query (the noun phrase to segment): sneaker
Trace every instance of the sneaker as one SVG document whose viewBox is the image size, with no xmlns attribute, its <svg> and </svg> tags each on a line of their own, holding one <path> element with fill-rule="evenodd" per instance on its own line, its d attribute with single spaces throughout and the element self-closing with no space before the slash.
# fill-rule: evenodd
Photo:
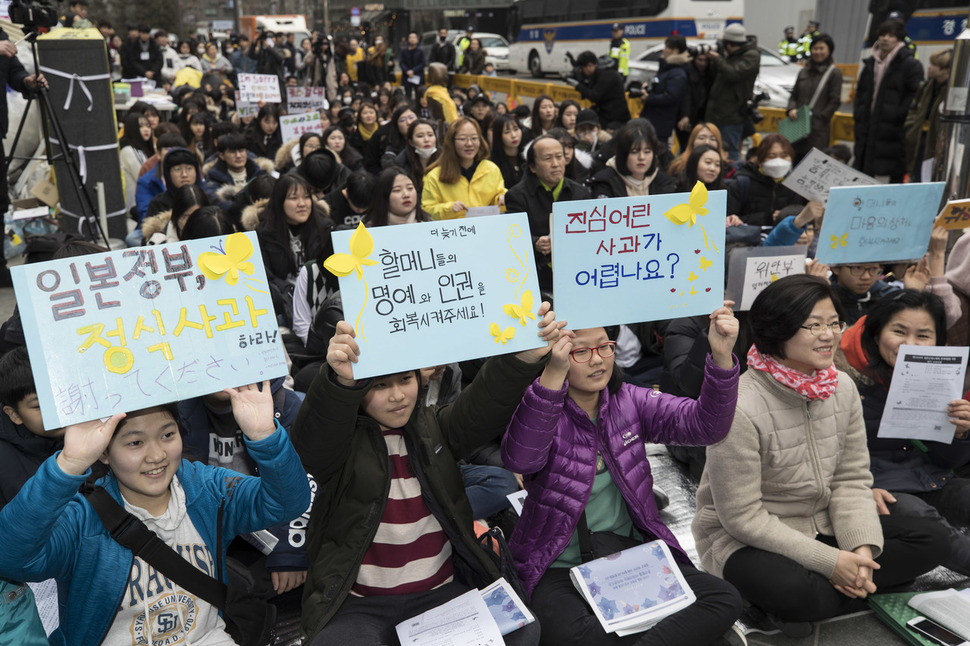
<svg viewBox="0 0 970 646">
<path fill-rule="evenodd" d="M 736 624 L 735 624 L 726 632 L 722 638 L 723 642 L 730 646 L 747 646 L 748 644 L 746 637 L 740 627 Z"/>
</svg>

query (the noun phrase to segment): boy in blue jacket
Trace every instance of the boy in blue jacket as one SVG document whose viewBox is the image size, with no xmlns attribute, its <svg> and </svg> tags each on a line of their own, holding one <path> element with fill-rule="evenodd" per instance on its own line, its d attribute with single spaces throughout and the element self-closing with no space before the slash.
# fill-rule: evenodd
<svg viewBox="0 0 970 646">
<path fill-rule="evenodd" d="M 226 646 L 234 644 L 217 609 L 163 575 L 112 539 L 86 498 L 76 492 L 99 460 L 110 470 L 97 484 L 202 572 L 226 582 L 226 571 L 216 572 L 215 563 L 235 536 L 298 517 L 309 505 L 309 487 L 302 467 L 285 431 L 275 422 L 269 382 L 227 389 L 235 418 L 246 437 L 247 450 L 260 468 L 260 477 L 244 477 L 232 471 L 182 460 L 182 441 L 174 406 L 159 406 L 67 427 L 63 449 L 47 460 L 0 514 L 0 576 L 29 581 L 57 578 L 61 627 L 51 635 L 51 644 L 175 643 L 185 639 Z M 223 542 L 217 545 L 218 509 L 223 508 Z"/>
</svg>

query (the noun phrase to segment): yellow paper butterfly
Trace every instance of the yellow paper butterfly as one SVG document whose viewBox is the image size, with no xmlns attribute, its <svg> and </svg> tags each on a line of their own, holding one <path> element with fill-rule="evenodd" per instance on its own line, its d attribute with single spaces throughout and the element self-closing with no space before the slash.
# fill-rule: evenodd
<svg viewBox="0 0 970 646">
<path fill-rule="evenodd" d="M 689 295 L 697 295 L 699 292 L 696 291 L 693 286 L 692 286 L 689 292 L 688 291 Z"/>
<path fill-rule="evenodd" d="M 713 266 L 713 262 L 707 259 L 703 255 L 700 258 L 700 269 L 704 271 Z"/>
<path fill-rule="evenodd" d="M 358 281 L 363 278 L 363 265 L 378 265 L 377 261 L 367 258 L 374 251 L 374 243 L 373 238 L 361 221 L 349 241 L 349 254 L 336 253 L 327 258 L 323 266 L 333 274 L 340 277 L 346 277 L 356 271 Z"/>
<path fill-rule="evenodd" d="M 254 254 L 254 248 L 248 237 L 243 233 L 236 232 L 226 237 L 225 241 L 224 252 L 204 252 L 198 256 L 197 263 L 206 279 L 216 281 L 224 277 L 226 284 L 232 286 L 238 282 L 240 272 L 251 276 L 256 272 L 253 263 L 247 261 Z"/>
<path fill-rule="evenodd" d="M 778 280 L 779 280 L 779 278 L 777 274 L 772 273 L 771 275 L 770 282 L 774 282 Z"/>
<path fill-rule="evenodd" d="M 688 276 L 688 282 L 692 282 L 698 279 L 698 276 L 691 271 Z"/>
<path fill-rule="evenodd" d="M 511 326 L 501 330 L 498 324 L 493 322 L 490 326 L 490 333 L 494 338 L 496 344 L 500 342 L 504 345 L 515 337 L 515 329 Z"/>
<path fill-rule="evenodd" d="M 533 304 L 533 298 L 530 290 L 525 290 L 522 296 L 519 304 L 507 304 L 503 306 L 503 310 L 506 314 L 514 319 L 517 318 L 524 327 L 527 323 L 527 319 L 535 320 L 535 316 L 531 311 Z"/>
<path fill-rule="evenodd" d="M 689 196 L 687 203 L 679 204 L 668 210 L 665 215 L 671 222 L 677 225 L 688 224 L 689 229 L 697 222 L 697 217 L 706 215 L 710 212 L 705 207 L 708 197 L 708 192 L 703 182 L 697 181 Z M 705 228 L 699 224 L 703 234 L 705 247 L 710 251 L 711 247 L 708 242 Z M 714 252 L 718 251 L 715 245 Z"/>
<path fill-rule="evenodd" d="M 834 235 L 830 235 L 831 248 L 834 249 L 838 248 L 840 246 L 844 247 L 847 246 L 847 240 L 848 232 L 838 236 Z"/>
</svg>

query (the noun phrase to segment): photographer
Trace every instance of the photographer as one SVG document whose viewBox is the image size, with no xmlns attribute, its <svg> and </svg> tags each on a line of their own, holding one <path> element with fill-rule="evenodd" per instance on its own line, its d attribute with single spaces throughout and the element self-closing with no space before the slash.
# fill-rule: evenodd
<svg viewBox="0 0 970 646">
<path fill-rule="evenodd" d="M 661 56 L 658 74 L 651 83 L 643 85 L 641 118 L 649 120 L 654 127 L 659 141 L 667 143 L 675 126 L 682 101 L 687 92 L 688 78 L 687 64 L 691 61 L 687 51 L 686 39 L 681 35 L 674 35 L 667 38 Z"/>
<path fill-rule="evenodd" d="M 580 53 L 576 60 L 580 81 L 572 77 L 564 77 L 563 80 L 572 86 L 586 99 L 593 103 L 593 109 L 596 113 L 603 128 L 611 132 L 631 119 L 624 91 L 624 81 L 622 75 L 614 69 L 598 69 L 596 54 L 588 50 Z"/>
<path fill-rule="evenodd" d="M 22 93 L 26 96 L 40 87 L 48 88 L 48 83 L 42 74 L 28 74 L 23 65 L 17 57 L 17 47 L 9 38 L 6 32 L 0 29 L 0 82 L 3 87 L 8 87 Z M 10 205 L 6 163 L 7 159 L 2 140 L 6 136 L 9 123 L 6 95 L 0 103 L 0 214 L 6 213 Z M 10 278 L 5 259 L 0 259 L 0 286 L 11 286 Z"/>
<path fill-rule="evenodd" d="M 732 23 L 725 28 L 721 41 L 721 51 L 713 49 L 705 52 L 710 58 L 715 77 L 709 96 L 705 120 L 718 126 L 723 136 L 725 147 L 732 162 L 740 159 L 740 147 L 746 119 L 750 117 L 751 108 L 747 105 L 753 94 L 754 85 L 760 69 L 760 55 L 755 37 L 748 37 L 742 24 Z"/>
<path fill-rule="evenodd" d="M 304 61 L 304 66 L 306 70 L 306 86 L 311 87 L 326 87 L 326 99 L 332 104 L 336 101 L 338 88 L 336 62 L 331 50 L 330 37 L 321 34 L 313 41 L 310 54 L 307 55 Z"/>
</svg>

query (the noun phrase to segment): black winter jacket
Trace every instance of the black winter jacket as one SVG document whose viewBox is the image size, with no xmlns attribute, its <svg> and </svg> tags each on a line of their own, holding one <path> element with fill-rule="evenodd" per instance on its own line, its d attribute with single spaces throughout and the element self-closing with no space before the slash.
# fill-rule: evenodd
<svg viewBox="0 0 970 646">
<path fill-rule="evenodd" d="M 590 182 L 590 192 L 593 197 L 627 197 L 627 187 L 619 173 L 611 167 L 605 167 L 594 175 Z M 677 192 L 677 183 L 676 179 L 668 175 L 663 170 L 658 170 L 656 175 L 651 182 L 649 194 L 653 195 L 668 194 Z"/>
<path fill-rule="evenodd" d="M 640 117 L 648 120 L 655 128 L 658 139 L 664 143 L 668 140 L 676 125 L 679 110 L 684 97 L 687 93 L 688 76 L 686 64 L 672 64 L 666 60 L 661 60 L 658 74 L 644 99 Z"/>
<path fill-rule="evenodd" d="M 854 106 L 855 130 L 854 167 L 872 176 L 887 175 L 894 181 L 901 181 L 906 171 L 905 119 L 923 79 L 923 66 L 904 45 L 897 53 L 886 70 L 874 102 L 875 82 L 875 60 L 871 56 L 864 61 L 857 85 Z"/>
<path fill-rule="evenodd" d="M 744 223 L 757 226 L 774 226 L 773 212 L 794 205 L 800 206 L 806 204 L 804 199 L 780 183 L 762 173 L 758 167 L 746 161 L 727 188 L 727 213 L 737 215 Z"/>
<path fill-rule="evenodd" d="M 15 497 L 22 487 L 36 472 L 40 465 L 62 446 L 62 440 L 51 437 L 42 437 L 33 434 L 22 425 L 15 425 L 5 413 L 0 418 L 0 509 Z"/>
<path fill-rule="evenodd" d="M 593 103 L 593 109 L 596 113 L 603 128 L 616 129 L 631 119 L 624 88 L 624 79 L 618 71 L 611 69 L 597 69 L 592 76 L 586 78 L 579 82 L 576 89 L 583 97 Z"/>
</svg>

